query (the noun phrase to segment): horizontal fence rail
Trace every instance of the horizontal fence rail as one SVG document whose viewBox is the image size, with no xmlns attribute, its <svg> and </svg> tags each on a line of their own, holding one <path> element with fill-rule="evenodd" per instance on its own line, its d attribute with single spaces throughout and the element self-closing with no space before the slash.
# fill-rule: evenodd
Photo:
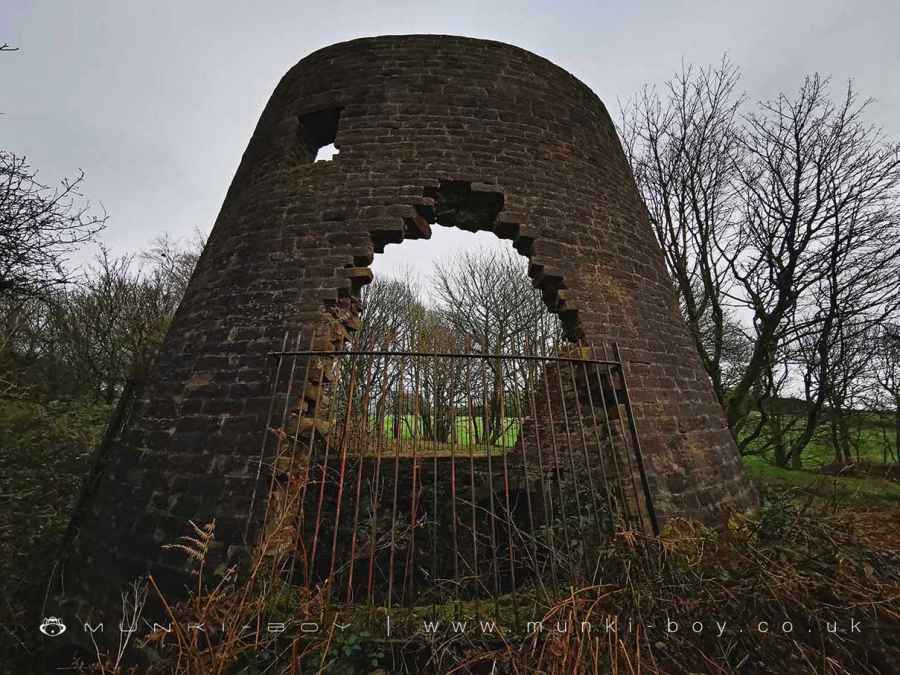
<svg viewBox="0 0 900 675">
<path fill-rule="evenodd" d="M 517 621 L 523 607 L 529 608 L 536 597 L 550 597 L 575 584 L 593 584 L 602 573 L 599 551 L 615 532 L 625 530 L 658 531 L 618 346 L 566 345 L 552 354 L 505 354 L 378 350 L 288 350 L 286 336 L 282 352 L 272 352 L 274 380 L 267 431 L 260 453 L 258 495 L 270 484 L 264 513 L 284 513 L 286 499 L 293 504 L 284 548 L 289 552 L 292 581 L 326 587 L 330 602 L 387 607 L 417 607 L 454 602 L 486 602 Z M 262 508 L 256 493 L 250 508 Z"/>
</svg>

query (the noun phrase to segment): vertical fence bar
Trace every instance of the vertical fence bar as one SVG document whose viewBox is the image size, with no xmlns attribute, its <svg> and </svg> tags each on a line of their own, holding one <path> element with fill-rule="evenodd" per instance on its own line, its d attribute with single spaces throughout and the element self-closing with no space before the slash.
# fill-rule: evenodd
<svg viewBox="0 0 900 675">
<path fill-rule="evenodd" d="M 552 576 L 555 590 L 559 589 L 558 563 L 556 553 L 554 524 L 553 520 L 555 511 L 553 500 L 552 488 L 545 469 L 543 459 L 543 450 L 539 428 L 539 419 L 536 402 L 537 393 L 536 389 L 539 378 L 536 373 L 530 372 L 526 369 L 526 388 L 528 395 L 536 445 L 540 477 L 540 485 L 545 519 L 544 526 L 546 534 Z M 529 346 L 526 341 L 526 353 Z"/>
<path fill-rule="evenodd" d="M 265 452 L 270 432 L 269 425 L 270 425 L 277 395 L 277 391 L 284 355 L 280 354 L 277 360 L 268 409 L 266 416 L 263 436 L 260 448 L 260 453 L 254 487 L 251 497 L 244 533 L 244 539 L 246 544 L 249 536 L 249 532 L 253 519 L 253 514 L 255 510 L 255 506 Z M 281 351 L 284 352 L 286 347 L 289 333 L 286 331 L 283 339 Z"/>
<path fill-rule="evenodd" d="M 574 493 L 576 513 L 575 525 L 578 531 L 580 552 L 580 566 L 584 568 L 585 564 L 585 550 L 586 540 L 581 521 L 582 513 L 581 502 L 576 469 L 574 459 L 572 436 L 570 430 L 568 409 L 561 371 L 563 366 L 563 361 L 553 361 L 553 367 L 556 371 L 563 417 L 567 452 L 569 459 L 571 474 L 570 482 L 571 488 Z M 590 574 L 585 567 L 585 578 L 589 578 Z M 545 365 L 545 371 L 549 364 Z"/>
<path fill-rule="evenodd" d="M 433 501 L 431 522 L 432 526 L 432 570 L 431 574 L 433 582 L 437 583 L 440 577 L 438 566 L 438 526 L 439 502 L 438 493 L 439 489 L 438 468 L 438 438 L 443 436 L 439 422 L 438 396 L 439 388 L 438 358 L 433 358 L 428 361 L 431 373 L 431 392 L 433 405 L 431 410 L 432 438 L 431 450 L 433 457 L 433 474 L 432 479 Z M 437 336 L 435 335 L 432 341 L 432 351 L 436 351 L 436 342 Z M 433 598 L 433 607 L 436 602 Z"/>
<path fill-rule="evenodd" d="M 410 511 L 410 528 L 405 560 L 402 590 L 401 595 L 401 603 L 409 597 L 407 590 L 409 584 L 409 593 L 414 593 L 414 581 L 411 577 L 411 571 L 415 569 L 414 563 L 415 555 L 415 540 L 418 518 L 418 457 L 419 435 L 418 430 L 421 420 L 420 398 L 421 394 L 421 356 L 411 356 L 413 375 L 412 387 L 413 405 L 413 411 L 411 424 L 408 420 L 408 415 L 404 415 L 403 422 L 407 423 L 410 430 L 412 458 L 411 462 L 410 489 L 411 498 Z"/>
<path fill-rule="evenodd" d="M 616 386 L 616 383 L 613 378 L 613 369 L 610 368 L 608 374 L 612 394 L 616 417 L 621 436 L 626 463 L 627 471 L 633 497 L 636 514 L 636 519 L 641 530 L 646 533 L 646 527 L 644 515 L 640 502 L 640 498 L 634 473 L 635 473 L 627 438 L 625 436 L 626 422 L 623 420 Z M 604 361 L 609 359 L 606 342 L 602 342 Z M 621 364 L 619 364 L 619 372 L 621 377 Z M 594 349 L 592 344 L 591 349 L 593 355 Z"/>
<path fill-rule="evenodd" d="M 567 513 L 565 502 L 564 490 L 561 477 L 558 447 L 556 437 L 556 424 L 553 413 L 553 407 L 549 384 L 549 379 L 547 375 L 547 362 L 545 357 L 542 376 L 549 420 L 550 436 L 553 455 L 554 472 L 556 477 L 560 516 L 562 520 L 562 527 L 566 550 L 565 558 L 570 574 L 572 573 L 570 558 L 572 547 L 569 532 Z M 542 344 L 541 349 L 541 356 L 546 357 Z"/>
<path fill-rule="evenodd" d="M 489 413 L 488 408 L 487 377 L 488 359 L 481 359 L 482 369 L 483 411 L 483 437 L 487 454 L 488 474 L 489 507 L 490 511 L 490 546 L 492 558 L 492 568 L 493 574 L 495 611 L 499 615 L 499 596 L 500 592 L 496 524 L 496 512 L 494 494 L 493 452 L 494 438 L 496 432 L 491 425 L 490 435 L 488 432 L 489 418 L 493 424 L 494 393 L 491 394 L 491 409 Z M 488 354 L 486 341 L 483 345 L 483 353 Z M 494 386 L 496 390 L 496 376 Z M 502 421 L 502 410 L 500 416 Z"/>
<path fill-rule="evenodd" d="M 476 504 L 475 473 L 474 454 L 476 444 L 480 438 L 474 416 L 472 401 L 471 370 L 471 359 L 466 359 L 466 384 L 468 440 L 470 491 L 470 497 L 473 550 L 473 572 L 477 585 L 481 583 L 478 561 L 477 523 Z M 471 351 L 471 343 L 467 342 L 467 351 Z"/>
<path fill-rule="evenodd" d="M 291 460 L 288 472 L 289 481 L 293 481 L 293 473 L 296 461 L 299 437 L 304 413 L 307 406 L 306 396 L 313 356 L 306 355 L 306 359 L 302 388 L 300 392 L 297 414 L 297 422 L 291 444 Z M 302 508 L 303 496 L 308 469 L 308 463 L 303 471 L 303 478 L 296 487 L 296 496 L 291 497 L 292 502 L 291 507 L 297 511 L 295 526 L 295 537 L 288 578 L 289 583 L 293 581 L 299 545 L 302 540 L 303 523 Z M 309 350 L 313 351 L 316 334 L 315 329 L 311 334 Z M 298 345 L 300 338 L 300 333 L 298 333 Z M 296 504 L 292 503 L 296 500 Z"/>
<path fill-rule="evenodd" d="M 337 498 L 333 529 L 330 566 L 326 596 L 326 603 L 330 596 L 335 582 L 334 578 L 338 535 L 340 528 L 340 520 L 342 508 L 348 449 L 348 435 L 350 427 L 357 376 L 358 364 L 358 359 L 355 355 L 351 357 L 344 357 L 349 359 L 350 379 L 345 410 L 338 451 L 340 455 L 340 465 L 337 490 Z"/>
<path fill-rule="evenodd" d="M 635 459 L 639 470 L 640 478 L 645 499 L 645 505 L 654 536 L 659 536 L 659 528 L 653 504 L 651 492 L 643 460 L 643 455 L 637 430 L 636 423 L 631 405 L 627 381 L 624 371 L 624 366 L 617 343 L 613 341 L 613 348 L 616 362 L 617 361 L 623 388 L 624 400 L 630 433 L 632 439 L 635 455 Z"/>
<path fill-rule="evenodd" d="M 308 418 L 310 422 L 310 433 L 304 479 L 302 487 L 302 494 L 300 500 L 300 514 L 301 532 L 305 525 L 305 511 L 306 501 L 312 469 L 312 465 L 314 453 L 316 436 L 318 429 L 317 420 L 320 413 L 319 409 L 322 402 L 322 394 L 325 388 L 325 375 L 326 361 L 319 355 L 318 359 L 319 367 L 319 376 L 316 389 L 314 404 Z M 312 560 L 309 556 L 304 545 L 304 554 L 306 566 L 305 580 L 307 585 L 311 582 Z M 329 402 L 329 419 L 336 397 L 332 396 Z M 318 334 L 317 328 L 313 336 L 313 344 Z M 298 539 L 298 545 L 303 543 L 301 535 Z M 304 395 L 304 401 L 309 400 Z"/>
<path fill-rule="evenodd" d="M 519 391 L 518 359 L 513 359 L 512 383 L 513 403 L 516 417 L 519 421 L 519 426 L 516 443 L 521 449 L 521 455 L 523 474 L 523 483 L 527 510 L 529 531 L 527 535 L 534 540 L 531 554 L 535 573 L 539 580 L 538 558 L 535 523 L 531 495 L 531 478 L 529 472 L 525 432 L 527 417 L 522 407 Z M 525 539 L 526 549 L 528 543 Z"/>
<path fill-rule="evenodd" d="M 323 461 L 321 471 L 321 478 L 312 546 L 310 556 L 310 563 L 311 567 L 315 566 L 318 539 L 322 521 L 322 510 L 327 480 L 327 475 L 332 439 L 334 435 L 334 428 L 329 429 L 327 425 L 334 419 L 335 404 L 338 398 L 337 391 L 337 382 L 334 382 L 330 393 L 329 408 L 329 413 L 323 422 L 323 427 L 329 431 L 324 432 L 325 445 Z M 317 428 L 318 410 L 311 422 L 313 429 Z M 324 381 L 319 383 L 320 391 L 324 388 Z M 332 369 L 335 363 L 333 355 L 332 357 Z"/>
<path fill-rule="evenodd" d="M 405 367 L 405 361 L 401 360 L 399 367 L 394 418 L 392 424 L 393 441 L 395 448 L 395 456 L 391 529 L 389 561 L 389 580 L 387 602 L 388 610 L 392 605 L 394 578 L 394 568 L 396 548 L 396 529 L 399 479 L 399 468 L 402 434 L 402 415 L 403 411 L 402 402 L 404 390 L 403 384 Z"/>
<path fill-rule="evenodd" d="M 452 408 L 451 421 L 450 451 L 451 473 L 450 479 L 451 497 L 451 511 L 453 543 L 453 578 L 457 613 L 459 609 L 460 587 L 457 500 L 456 471 L 456 451 L 458 442 L 457 415 L 458 404 L 456 387 L 459 370 L 453 361 L 450 371 L 453 378 L 453 386 L 451 386 L 450 403 Z"/>
<path fill-rule="evenodd" d="M 377 537 L 378 513 L 380 505 L 380 478 L 382 457 L 386 441 L 385 437 L 387 433 L 385 427 L 389 402 L 387 398 L 391 387 L 388 377 L 390 370 L 390 360 L 384 356 L 381 384 L 375 415 L 376 433 L 376 467 L 371 492 L 372 496 L 370 540 L 369 565 L 367 583 L 367 594 L 370 605 L 374 605 L 374 587 L 373 587 Z"/>
<path fill-rule="evenodd" d="M 623 477 L 618 456 L 618 450 L 608 412 L 608 406 L 603 386 L 603 378 L 599 365 L 595 361 L 594 369 L 597 380 L 603 414 L 604 427 L 606 432 L 616 478 L 615 485 L 618 491 L 621 504 L 621 510 L 626 526 L 630 528 L 633 524 L 633 519 L 630 512 L 629 500 L 625 492 L 625 478 Z M 592 359 L 596 359 L 594 347 L 590 344 L 589 348 Z"/>
<path fill-rule="evenodd" d="M 369 413 L 369 402 L 373 383 L 369 382 L 374 359 L 370 358 L 366 366 L 366 374 L 364 380 L 364 389 L 362 401 L 360 407 L 360 428 L 357 432 L 357 442 L 353 448 L 354 454 L 357 459 L 357 474 L 351 542 L 346 601 L 349 605 L 352 601 L 352 586 L 356 561 L 356 544 L 358 529 L 360 503 L 362 499 L 362 487 L 363 477 L 370 437 L 368 421 Z"/>
<path fill-rule="evenodd" d="M 297 357 L 296 352 L 299 349 L 300 337 L 299 333 L 295 339 L 294 353 L 291 357 L 292 362 L 289 374 L 287 391 L 286 392 L 281 419 L 281 423 L 278 429 L 278 437 L 273 455 L 273 463 L 268 493 L 266 500 L 266 506 L 263 518 L 264 528 L 270 512 L 276 477 L 278 472 L 278 463 L 281 457 L 283 446 L 284 448 L 285 429 L 287 425 L 287 415 L 292 398 L 295 375 L 296 371 Z"/>
<path fill-rule="evenodd" d="M 584 419 L 574 363 L 569 361 L 569 368 L 575 399 L 576 408 L 578 412 L 577 416 L 582 443 L 585 464 L 591 495 L 591 502 L 596 530 L 598 535 L 602 532 L 602 528 L 599 517 L 600 507 L 594 480 L 594 468 L 591 461 L 587 437 L 584 426 Z M 605 470 L 602 464 L 602 451 L 598 444 L 599 460 L 601 464 L 601 474 L 605 484 L 606 480 Z M 589 382 L 586 378 L 586 385 L 589 390 Z M 611 513 L 611 504 L 609 506 Z"/>
<path fill-rule="evenodd" d="M 510 492 L 508 458 L 510 450 L 505 440 L 506 430 L 504 424 L 506 409 L 506 403 L 504 395 L 505 381 L 502 359 L 497 358 L 497 366 L 499 370 L 498 377 L 500 384 L 499 400 L 500 405 L 501 433 L 501 444 L 503 455 L 502 465 L 507 525 L 509 566 L 513 611 L 515 626 L 519 627 L 519 615 L 515 568 L 515 560 L 512 529 L 513 525 L 513 517 L 510 500 Z"/>
</svg>

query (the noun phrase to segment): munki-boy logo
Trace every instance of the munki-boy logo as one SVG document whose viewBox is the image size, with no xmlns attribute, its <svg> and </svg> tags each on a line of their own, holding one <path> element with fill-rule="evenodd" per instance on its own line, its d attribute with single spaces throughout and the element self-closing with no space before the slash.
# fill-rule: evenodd
<svg viewBox="0 0 900 675">
<path fill-rule="evenodd" d="M 46 617 L 39 626 L 40 632 L 49 637 L 56 637 L 61 635 L 66 631 L 66 627 L 62 620 L 56 617 Z"/>
</svg>

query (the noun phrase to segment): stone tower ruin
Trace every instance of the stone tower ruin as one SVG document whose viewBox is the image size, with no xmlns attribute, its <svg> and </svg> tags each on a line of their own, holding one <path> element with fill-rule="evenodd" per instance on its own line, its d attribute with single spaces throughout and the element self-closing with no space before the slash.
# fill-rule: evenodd
<svg viewBox="0 0 900 675">
<path fill-rule="evenodd" d="M 541 57 L 507 44 L 461 37 L 414 35 L 358 39 L 314 51 L 286 73 L 268 102 L 244 154 L 155 367 L 102 462 L 79 522 L 73 557 L 81 592 L 154 569 L 158 577 L 181 573 L 183 555 L 160 547 L 183 533 L 189 519 L 201 524 L 215 517 L 221 556 L 236 555 L 253 531 L 250 502 L 260 496 L 259 454 L 272 401 L 271 353 L 283 350 L 286 331 L 306 348 L 317 331 L 316 349 L 332 349 L 357 327 L 360 288 L 372 278 L 368 267 L 386 245 L 429 236 L 432 223 L 493 232 L 528 257 L 530 277 L 572 340 L 615 340 L 620 348 L 655 510 L 661 522 L 680 515 L 716 524 L 731 511 L 754 505 L 756 499 L 719 405 L 681 317 L 662 256 L 609 115 L 599 98 L 575 77 Z M 340 152 L 331 162 L 313 162 L 318 150 L 333 142 Z"/>
</svg>

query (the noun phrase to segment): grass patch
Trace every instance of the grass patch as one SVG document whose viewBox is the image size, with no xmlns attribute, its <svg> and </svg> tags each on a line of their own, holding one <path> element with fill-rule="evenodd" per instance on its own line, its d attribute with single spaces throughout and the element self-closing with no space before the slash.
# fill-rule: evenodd
<svg viewBox="0 0 900 675">
<path fill-rule="evenodd" d="M 484 427 L 483 420 L 479 418 L 457 417 L 453 428 L 446 431 L 448 441 L 453 440 L 458 446 L 473 445 L 486 446 L 483 431 Z M 518 439 L 521 422 L 518 418 L 506 417 L 501 422 L 502 432 L 493 434 L 495 437 L 490 445 L 505 447 L 512 447 Z M 422 417 L 417 415 L 404 415 L 399 417 L 400 423 L 400 438 L 404 440 L 421 439 L 427 436 Z M 389 438 L 394 436 L 395 416 L 385 416 L 383 427 L 385 436 Z M 374 428 L 376 421 L 374 417 L 370 419 L 370 425 Z"/>
<path fill-rule="evenodd" d="M 853 459 L 858 462 L 889 463 L 897 461 L 893 419 L 873 414 L 851 417 L 851 440 Z M 811 440 L 802 451 L 801 460 L 803 468 L 816 470 L 834 463 L 836 455 L 831 443 L 830 426 L 826 418 L 821 424 Z M 795 430 L 785 433 L 785 440 L 788 445 L 796 439 L 806 420 L 798 416 L 784 415 L 784 425 Z M 762 436 L 747 448 L 747 452 L 758 453 L 767 458 L 771 459 L 771 450 L 765 449 L 765 442 Z M 744 430 L 755 428 L 760 414 L 755 412 L 750 414 L 750 419 Z"/>
<path fill-rule="evenodd" d="M 46 403 L 23 400 L 0 400 L 0 552 L 0 589 L 4 602 L 0 609 L 0 672 L 32 672 L 28 667 L 7 671 L 3 667 L 15 659 L 31 659 L 43 643 L 36 627 L 42 618 L 39 614 L 47 581 L 96 446 L 102 436 L 110 411 L 110 406 L 80 401 L 60 400 Z"/>
<path fill-rule="evenodd" d="M 847 476 L 832 476 L 805 469 L 800 470 L 777 467 L 764 457 L 757 455 L 743 457 L 743 463 L 751 478 L 764 484 L 778 487 L 798 489 L 824 497 L 829 497 L 856 502 L 864 502 L 874 500 L 888 500 L 896 502 L 900 501 L 900 484 L 886 479 L 872 478 L 862 478 Z"/>
<path fill-rule="evenodd" d="M 366 445 L 358 456 L 374 458 L 380 456 L 384 459 L 388 459 L 398 456 L 405 458 L 419 457 L 424 458 L 448 458 L 452 457 L 461 458 L 475 457 L 479 458 L 491 456 L 501 457 L 511 449 L 507 446 L 499 445 L 483 445 L 477 444 L 461 445 L 422 439 L 399 441 L 395 439 L 381 440 L 381 447 L 375 447 L 375 444 Z"/>
<path fill-rule="evenodd" d="M 260 631 L 207 649 L 205 644 L 154 641 L 154 666 L 141 672 L 207 673 L 220 666 L 227 672 L 290 672 L 291 660 L 302 663 L 302 672 L 355 673 L 369 672 L 550 673 L 783 673 L 787 672 L 872 673 L 894 672 L 900 659 L 900 554 L 855 528 L 846 503 L 838 508 L 796 499 L 796 490 L 766 488 L 758 512 L 734 516 L 725 530 L 710 530 L 694 522 L 675 519 L 657 539 L 624 532 L 598 547 L 597 569 L 602 571 L 594 583 L 565 589 L 529 610 L 527 598 L 518 607 L 543 626 L 540 631 L 448 634 L 447 622 L 468 616 L 491 619 L 496 606 L 484 601 L 391 610 L 393 620 L 419 629 L 411 637 L 387 637 L 374 630 L 386 610 L 320 605 L 320 589 L 290 587 L 278 609 L 286 630 L 275 640 Z M 234 625 L 266 625 L 259 608 L 237 602 L 249 580 L 234 578 L 234 584 L 180 605 L 176 611 L 180 623 L 206 621 L 214 625 L 241 605 L 246 611 Z M 310 619 L 331 626 L 337 610 L 352 631 L 305 634 L 299 622 Z M 433 617 L 442 620 L 443 633 L 429 633 L 423 622 Z M 508 613 L 508 597 L 502 597 L 500 615 Z M 373 612 L 373 627 L 366 626 L 366 612 Z M 612 618 L 618 623 L 611 635 L 606 627 Z M 583 621 L 593 626 L 584 633 Z"/>
</svg>

